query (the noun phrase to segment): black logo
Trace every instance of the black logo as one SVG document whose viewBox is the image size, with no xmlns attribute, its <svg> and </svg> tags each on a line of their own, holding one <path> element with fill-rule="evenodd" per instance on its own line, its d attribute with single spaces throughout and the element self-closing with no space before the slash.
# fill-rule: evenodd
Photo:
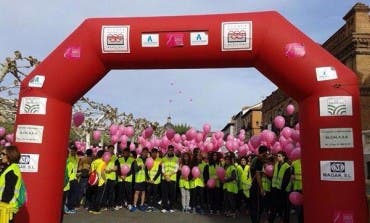
<svg viewBox="0 0 370 223">
<path fill-rule="evenodd" d="M 19 163 L 20 164 L 29 164 L 30 162 L 30 155 L 21 155 L 21 157 Z"/>
<path fill-rule="evenodd" d="M 344 173 L 345 171 L 345 162 L 330 162 L 330 166 L 331 172 L 338 173 Z"/>
</svg>

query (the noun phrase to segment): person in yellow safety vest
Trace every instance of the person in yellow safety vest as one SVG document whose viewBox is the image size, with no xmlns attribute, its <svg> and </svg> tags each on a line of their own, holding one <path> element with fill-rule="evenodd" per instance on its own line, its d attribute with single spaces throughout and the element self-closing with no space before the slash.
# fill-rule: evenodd
<svg viewBox="0 0 370 223">
<path fill-rule="evenodd" d="M 92 162 L 91 166 L 91 170 L 90 172 L 96 171 L 98 178 L 98 185 L 93 186 L 94 188 L 92 193 L 95 195 L 92 199 L 92 203 L 90 207 L 89 208 L 89 213 L 96 214 L 100 214 L 101 212 L 100 211 L 103 200 L 105 189 L 105 185 L 106 179 L 105 172 L 106 164 L 102 158 L 104 153 L 104 149 L 103 151 L 102 149 L 98 151 L 96 155 L 96 159 Z"/>
<path fill-rule="evenodd" d="M 134 213 L 138 207 L 141 212 L 146 210 L 144 204 L 145 200 L 146 186 L 145 165 L 145 162 L 147 158 L 148 154 L 148 148 L 144 147 L 139 157 L 137 157 L 134 163 L 133 162 L 135 174 L 134 193 L 133 205 L 131 209 L 129 211 Z M 139 198 L 140 195 L 140 204 L 137 208 L 137 204 Z"/>
<path fill-rule="evenodd" d="M 22 176 L 18 165 L 20 158 L 20 153 L 17 147 L 13 146 L 7 146 L 1 151 L 0 155 L 1 161 L 1 165 L 3 165 L 3 168 L 0 174 L 0 220 L 5 223 L 14 223 L 14 218 L 19 208 L 16 201 L 19 195 L 21 184 Z"/>
<path fill-rule="evenodd" d="M 151 151 L 151 158 L 153 159 L 154 163 L 152 168 L 150 169 L 146 168 L 145 171 L 146 171 L 147 183 L 147 197 L 148 205 L 147 212 L 155 211 L 154 210 L 155 206 L 159 200 L 159 187 L 161 180 L 162 167 L 161 166 L 162 159 L 158 156 L 158 149 L 154 147 Z"/>
<path fill-rule="evenodd" d="M 204 160 L 203 158 L 203 154 L 201 153 L 196 153 L 193 158 L 191 162 L 191 171 L 194 167 L 198 167 L 200 173 L 199 177 L 196 177 L 191 174 L 190 175 L 190 189 L 191 197 L 190 204 L 193 209 L 193 213 L 197 213 L 202 214 L 204 213 L 205 203 L 205 195 L 204 191 L 205 181 L 209 179 L 208 171 L 204 173 L 204 169 L 207 164 Z"/>
<path fill-rule="evenodd" d="M 290 166 L 287 161 L 287 154 L 283 151 L 279 151 L 277 154 L 277 159 L 275 163 L 272 181 L 271 200 L 271 210 L 267 220 L 272 223 L 278 213 L 284 223 L 288 223 L 290 215 L 288 196 L 288 192 L 287 191 L 291 176 L 291 170 Z"/>
<path fill-rule="evenodd" d="M 250 167 L 247 163 L 247 157 L 244 156 L 240 158 L 240 164 L 235 168 L 237 168 L 237 172 L 238 188 L 239 189 L 238 196 L 238 206 L 239 208 L 242 206 L 243 200 L 248 209 L 250 193 L 249 191 L 252 183 L 252 180 L 250 172 Z"/>
<path fill-rule="evenodd" d="M 225 158 L 225 170 L 226 170 L 224 183 L 223 187 L 224 193 L 225 215 L 228 217 L 236 217 L 236 199 L 238 191 L 237 175 L 237 171 L 235 166 L 233 162 L 233 159 L 231 155 L 226 155 Z"/>
<path fill-rule="evenodd" d="M 301 159 L 297 159 L 292 162 L 292 173 L 291 180 L 293 187 L 293 191 L 297 191 L 298 192 L 303 193 L 302 188 L 302 174 L 301 163 Z M 303 205 L 298 205 L 300 206 L 294 206 L 294 208 L 295 208 L 298 221 L 298 223 L 303 223 L 303 218 L 304 220 L 303 213 Z"/>
<path fill-rule="evenodd" d="M 263 165 L 263 169 L 261 181 L 262 181 L 262 187 L 264 191 L 264 196 L 262 199 L 262 213 L 268 213 L 270 212 L 271 204 L 271 195 L 272 179 L 272 175 L 271 177 L 266 175 L 265 170 L 266 166 L 270 165 L 274 165 L 275 161 L 275 157 L 271 154 L 268 154 L 267 158 L 266 156 L 266 161 Z"/>
<path fill-rule="evenodd" d="M 130 210 L 132 207 L 133 196 L 132 192 L 133 174 L 133 164 L 135 160 L 131 155 L 129 147 L 127 147 L 123 149 L 123 152 L 122 157 L 118 159 L 120 167 L 121 169 L 123 165 L 127 165 L 130 170 L 127 174 L 123 176 L 120 171 L 118 171 L 119 175 L 118 181 L 120 185 L 122 185 L 121 195 L 120 193 L 119 195 L 121 198 L 118 202 L 125 207 Z M 129 146 L 129 143 L 127 143 L 128 145 Z"/>
<path fill-rule="evenodd" d="M 191 211 L 190 202 L 190 187 L 189 176 L 184 176 L 181 174 L 179 181 L 179 185 L 181 196 L 182 211 L 185 212 L 189 212 Z M 182 170 L 183 166 L 187 166 L 190 170 L 190 155 L 188 152 L 184 152 L 182 155 L 179 169 Z"/>
<path fill-rule="evenodd" d="M 112 210 L 110 211 L 114 210 L 115 204 L 115 192 L 117 173 L 116 175 L 117 169 L 116 163 L 117 157 L 114 153 L 114 147 L 113 145 L 109 145 L 107 149 L 107 151 L 111 154 L 111 158 L 110 160 L 107 164 L 105 171 L 106 180 L 105 191 L 106 194 L 105 199 L 107 199 L 103 202 L 103 206 L 107 207 L 107 209 Z"/>
<path fill-rule="evenodd" d="M 216 184 L 215 187 L 211 188 L 207 186 L 206 188 L 207 200 L 209 212 L 211 214 L 219 213 L 221 208 L 220 209 L 220 205 L 222 198 L 222 191 L 220 187 L 220 181 L 217 176 L 216 173 L 216 168 L 221 167 L 219 161 L 220 157 L 219 153 L 215 152 L 209 152 L 208 155 L 208 165 L 206 165 L 204 169 L 205 175 L 208 175 L 208 180 L 204 180 L 206 185 L 208 181 L 210 179 L 214 179 Z"/>
<path fill-rule="evenodd" d="M 79 183 L 78 185 L 77 175 L 79 159 L 77 155 L 77 148 L 75 145 L 71 145 L 69 149 L 69 155 L 67 159 L 67 168 L 69 176 L 69 185 L 70 189 L 67 196 L 67 201 L 66 205 L 67 209 L 65 212 L 68 214 L 71 214 L 76 213 L 75 208 L 77 205 L 80 194 Z"/>
<path fill-rule="evenodd" d="M 176 191 L 176 182 L 177 172 L 179 168 L 178 159 L 175 155 L 174 152 L 174 147 L 173 145 L 169 145 L 167 149 L 167 153 L 165 157 L 163 157 L 162 162 L 162 204 L 163 208 L 160 212 L 165 213 L 169 212 L 173 214 L 174 210 Z"/>
</svg>

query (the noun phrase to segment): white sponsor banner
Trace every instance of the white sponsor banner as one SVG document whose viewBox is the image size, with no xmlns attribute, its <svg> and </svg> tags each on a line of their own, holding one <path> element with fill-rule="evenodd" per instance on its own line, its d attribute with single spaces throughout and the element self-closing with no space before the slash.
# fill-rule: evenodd
<svg viewBox="0 0 370 223">
<path fill-rule="evenodd" d="M 320 161 L 320 170 L 321 180 L 324 181 L 354 181 L 355 178 L 354 173 L 354 162 L 352 161 L 341 161 L 329 160 L 327 161 Z"/>
<path fill-rule="evenodd" d="M 151 34 L 142 34 L 142 47 L 159 47 L 159 34 L 153 33 Z"/>
<path fill-rule="evenodd" d="M 105 53 L 130 53 L 129 42 L 129 30 L 130 26 L 126 25 L 124 26 L 102 26 L 101 40 L 102 46 L 102 52 Z"/>
<path fill-rule="evenodd" d="M 221 35 L 222 41 L 222 51 L 229 51 L 248 50 L 252 50 L 252 21 L 240 21 L 238 22 L 223 22 L 222 25 L 222 37 Z"/>
<path fill-rule="evenodd" d="M 323 148 L 354 148 L 353 132 L 352 128 L 327 128 L 325 129 L 320 129 L 320 147 Z"/>
<path fill-rule="evenodd" d="M 321 81 L 337 79 L 337 73 L 334 67 L 317 67 L 316 70 L 316 75 L 317 81 Z"/>
<path fill-rule="evenodd" d="M 208 32 L 191 32 L 190 35 L 190 45 L 195 46 L 208 45 Z"/>
<path fill-rule="evenodd" d="M 320 97 L 319 100 L 320 112 L 320 116 L 352 116 L 352 97 L 350 96 L 330 96 L 326 97 Z"/>
<path fill-rule="evenodd" d="M 17 126 L 16 135 L 16 142 L 29 143 L 42 143 L 43 131 L 44 127 L 43 126 L 33 125 L 19 125 Z"/>
<path fill-rule="evenodd" d="M 45 76 L 41 75 L 35 75 L 29 82 L 28 86 L 30 87 L 41 88 L 42 88 L 45 80 Z"/>
<path fill-rule="evenodd" d="M 39 154 L 21 154 L 21 159 L 20 157 L 19 165 L 21 172 L 38 172 Z"/>
<path fill-rule="evenodd" d="M 45 115 L 46 113 L 46 108 L 47 98 L 39 97 L 23 97 L 21 100 L 20 110 L 20 114 L 36 114 Z"/>
</svg>

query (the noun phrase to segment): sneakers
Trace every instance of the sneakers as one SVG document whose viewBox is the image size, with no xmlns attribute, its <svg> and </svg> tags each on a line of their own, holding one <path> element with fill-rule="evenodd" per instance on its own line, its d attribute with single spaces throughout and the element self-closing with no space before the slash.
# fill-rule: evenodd
<svg viewBox="0 0 370 223">
<path fill-rule="evenodd" d="M 135 212 L 137 208 L 136 206 L 132 206 L 130 210 L 130 212 Z"/>
<path fill-rule="evenodd" d="M 127 207 L 128 210 L 131 210 L 132 206 L 131 204 L 128 204 Z"/>
<path fill-rule="evenodd" d="M 139 205 L 139 210 L 142 211 L 146 211 L 146 207 L 143 205 Z"/>
<path fill-rule="evenodd" d="M 174 213 L 176 211 L 172 209 L 169 210 L 170 213 Z"/>
<path fill-rule="evenodd" d="M 102 212 L 98 211 L 89 210 L 88 212 L 92 214 L 102 214 L 100 213 Z"/>
<path fill-rule="evenodd" d="M 161 211 L 162 213 L 166 213 L 169 212 L 165 209 L 162 209 Z"/>
<path fill-rule="evenodd" d="M 67 214 L 75 214 L 76 212 L 76 210 L 65 210 L 64 212 Z"/>
<path fill-rule="evenodd" d="M 121 206 L 116 206 L 115 205 L 114 210 L 119 210 L 123 207 Z"/>
</svg>

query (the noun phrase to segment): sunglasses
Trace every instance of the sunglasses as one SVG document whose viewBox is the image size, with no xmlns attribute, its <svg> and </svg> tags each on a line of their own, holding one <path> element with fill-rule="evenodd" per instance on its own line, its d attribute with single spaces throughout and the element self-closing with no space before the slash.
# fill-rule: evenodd
<svg viewBox="0 0 370 223">
<path fill-rule="evenodd" d="M 0 155 L 4 156 L 7 155 L 5 152 L 1 152 Z"/>
</svg>

